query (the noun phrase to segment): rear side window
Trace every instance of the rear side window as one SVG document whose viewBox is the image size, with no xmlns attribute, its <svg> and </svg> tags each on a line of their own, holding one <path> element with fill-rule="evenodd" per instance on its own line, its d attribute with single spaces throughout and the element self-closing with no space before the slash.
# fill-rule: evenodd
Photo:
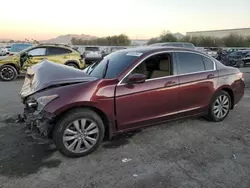
<svg viewBox="0 0 250 188">
<path fill-rule="evenodd" d="M 178 52 L 176 53 L 179 64 L 178 62 L 178 70 L 179 74 L 193 73 L 196 72 L 205 71 L 205 68 L 202 57 L 201 55 L 192 53 L 184 52 Z"/>
<path fill-rule="evenodd" d="M 56 47 L 48 47 L 48 55 L 58 55 L 70 53 L 72 52 L 68 49 Z"/>
<path fill-rule="evenodd" d="M 206 57 L 202 57 L 204 62 L 205 68 L 207 70 L 214 70 L 214 62 L 210 59 Z"/>
</svg>

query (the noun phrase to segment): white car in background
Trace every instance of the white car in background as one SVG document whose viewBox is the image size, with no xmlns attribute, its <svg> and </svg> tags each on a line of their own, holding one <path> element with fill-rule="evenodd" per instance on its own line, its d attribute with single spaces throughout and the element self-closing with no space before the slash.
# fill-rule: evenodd
<svg viewBox="0 0 250 188">
<path fill-rule="evenodd" d="M 10 48 L 10 46 L 6 46 L 1 48 L 0 49 L 0 55 L 3 56 L 8 55 L 10 51 L 11 46 Z"/>
<path fill-rule="evenodd" d="M 102 54 L 100 48 L 96 46 L 88 46 L 86 47 L 85 48 L 83 54 L 85 56 L 85 60 L 86 64 L 90 64 L 102 58 Z"/>
<path fill-rule="evenodd" d="M 215 58 L 219 55 L 218 54 L 216 51 L 211 51 L 213 50 L 207 49 L 205 48 L 203 52 L 208 55 Z"/>
</svg>

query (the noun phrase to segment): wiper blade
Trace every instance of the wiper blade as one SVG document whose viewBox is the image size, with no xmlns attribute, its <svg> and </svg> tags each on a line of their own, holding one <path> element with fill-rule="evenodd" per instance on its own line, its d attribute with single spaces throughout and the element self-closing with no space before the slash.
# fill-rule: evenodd
<svg viewBox="0 0 250 188">
<path fill-rule="evenodd" d="M 108 69 L 109 61 L 108 59 L 106 65 L 104 69 L 102 78 L 106 78 L 105 77 Z"/>
</svg>

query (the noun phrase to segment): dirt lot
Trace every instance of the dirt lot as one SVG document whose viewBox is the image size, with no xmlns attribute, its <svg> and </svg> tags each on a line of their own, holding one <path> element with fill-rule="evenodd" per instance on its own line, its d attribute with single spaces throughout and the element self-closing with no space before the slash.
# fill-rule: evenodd
<svg viewBox="0 0 250 188">
<path fill-rule="evenodd" d="M 56 151 L 53 144 L 35 141 L 24 133 L 24 126 L 15 122 L 15 115 L 22 112 L 22 106 L 19 101 L 18 93 L 24 79 L 20 78 L 16 81 L 11 83 L 0 82 L 0 179 L 0 187 L 15 187 L 19 188 L 26 187 L 68 187 L 75 187 L 92 188 L 99 187 L 106 188 L 117 187 L 121 188 L 170 187 L 233 187 L 237 188 L 250 187 L 250 119 L 249 115 L 250 109 L 250 89 L 246 88 L 246 92 L 244 98 L 224 122 L 218 123 L 212 123 L 200 118 L 196 118 L 183 120 L 160 125 L 116 137 L 113 141 L 106 142 L 95 152 L 87 157 L 75 159 L 70 159 L 66 158 Z M 250 68 L 244 68 L 247 87 L 250 87 Z M 129 159 L 126 162 L 121 161 L 125 158 Z"/>
</svg>

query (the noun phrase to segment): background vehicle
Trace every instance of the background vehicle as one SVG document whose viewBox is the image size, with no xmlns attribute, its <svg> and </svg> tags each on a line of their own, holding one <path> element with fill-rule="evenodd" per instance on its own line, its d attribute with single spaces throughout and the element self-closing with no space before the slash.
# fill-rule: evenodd
<svg viewBox="0 0 250 188">
<path fill-rule="evenodd" d="M 17 76 L 17 75 L 21 73 L 25 73 L 27 69 L 31 66 L 36 64 L 40 62 L 44 59 L 47 59 L 52 61 L 56 63 L 58 63 L 76 68 L 81 69 L 85 67 L 85 63 L 80 54 L 80 53 L 74 50 L 70 47 L 65 45 L 47 44 L 42 44 L 35 46 L 24 50 L 17 54 L 12 56 L 9 56 L 0 60 L 0 78 L 5 81 L 9 81 L 14 80 Z"/>
<path fill-rule="evenodd" d="M 100 47 L 92 46 L 87 46 L 89 47 L 85 47 L 84 54 L 83 54 L 85 57 L 86 64 L 90 64 L 102 58 L 102 54 L 99 48 Z"/>
<path fill-rule="evenodd" d="M 32 46 L 32 44 L 26 43 L 15 43 L 17 44 L 12 44 L 9 52 L 9 55 L 14 55 Z"/>
<path fill-rule="evenodd" d="M 228 56 L 221 61 L 225 64 L 225 65 L 237 67 L 244 67 L 248 62 L 249 64 L 249 56 L 250 50 L 237 50 L 239 51 L 235 51 L 227 55 Z"/>
<path fill-rule="evenodd" d="M 195 47 L 192 43 L 182 42 L 168 42 L 164 43 L 156 43 L 149 46 L 162 46 L 167 47 L 167 46 L 171 47 L 169 46 L 176 47 L 180 47 L 184 48 L 195 49 Z"/>
<path fill-rule="evenodd" d="M 240 100 L 244 93 L 244 83 L 242 73 L 236 68 L 225 66 L 213 58 L 194 50 L 174 48 L 159 48 L 137 48 L 117 51 L 107 56 L 96 65 L 89 74 L 73 69 L 47 62 L 33 66 L 27 74 L 21 94 L 25 106 L 24 115 L 27 126 L 33 125 L 33 130 L 36 126 L 41 134 L 53 138 L 58 149 L 65 155 L 71 157 L 77 157 L 89 154 L 98 147 L 105 134 L 109 137 L 127 131 L 150 125 L 183 117 L 206 115 L 208 119 L 217 122 L 226 118 L 229 112 Z M 46 81 L 42 76 L 50 69 Z M 58 71 L 64 74 L 53 74 L 53 70 Z"/>
<path fill-rule="evenodd" d="M 0 55 L 3 56 L 8 55 L 10 51 L 10 48 L 12 47 L 8 46 L 4 46 L 6 47 L 1 47 L 0 50 Z"/>
<path fill-rule="evenodd" d="M 126 47 L 122 47 L 118 46 L 116 47 L 111 47 L 105 48 L 102 52 L 102 57 L 104 57 L 113 52 L 120 50 L 126 49 Z"/>
<path fill-rule="evenodd" d="M 217 52 L 208 48 L 204 48 L 204 51 L 203 52 L 212 57 L 217 58 L 218 55 Z"/>
</svg>

